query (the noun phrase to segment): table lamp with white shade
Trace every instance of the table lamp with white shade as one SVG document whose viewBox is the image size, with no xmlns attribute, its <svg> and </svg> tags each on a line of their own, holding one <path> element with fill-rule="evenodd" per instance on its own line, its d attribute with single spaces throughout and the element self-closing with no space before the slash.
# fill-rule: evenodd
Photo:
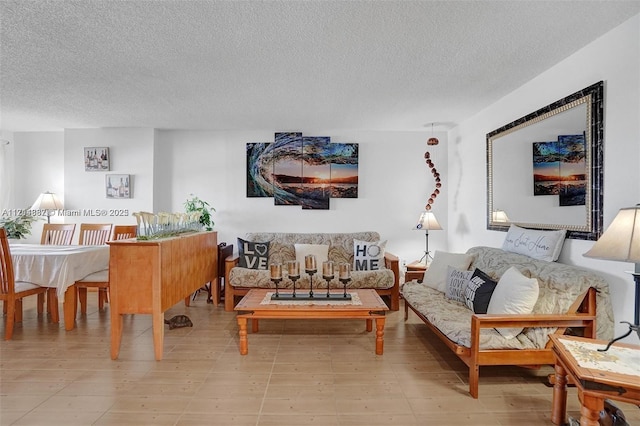
<svg viewBox="0 0 640 426">
<path fill-rule="evenodd" d="M 611 224 L 588 252 L 584 253 L 584 256 L 594 258 L 624 262 L 635 263 L 635 270 L 630 273 L 634 276 L 635 286 L 634 302 L 635 300 L 634 320 L 633 324 L 623 320 L 623 323 L 629 324 L 629 331 L 625 334 L 612 340 L 605 350 L 607 350 L 612 343 L 628 336 L 634 331 L 638 334 L 638 338 L 640 338 L 640 203 L 634 207 L 622 208 L 618 213 Z"/>
<path fill-rule="evenodd" d="M 53 193 L 48 191 L 39 195 L 39 196 L 31 207 L 31 210 L 37 211 L 38 210 L 42 211 L 46 211 L 47 219 L 47 223 L 50 223 L 51 210 L 59 210 L 63 208 L 63 205 L 59 198 Z"/>
</svg>

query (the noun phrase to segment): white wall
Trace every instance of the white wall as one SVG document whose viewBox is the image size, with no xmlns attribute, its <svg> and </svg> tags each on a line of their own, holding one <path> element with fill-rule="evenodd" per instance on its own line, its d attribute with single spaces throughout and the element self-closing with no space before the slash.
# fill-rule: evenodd
<svg viewBox="0 0 640 426">
<path fill-rule="evenodd" d="M 138 211 L 184 211 L 183 203 L 192 193 L 211 203 L 218 210 L 213 216 L 220 241 L 236 244 L 236 238 L 252 231 L 331 232 L 376 230 L 388 241 L 387 250 L 409 262 L 419 259 L 424 251 L 425 239 L 423 232 L 412 229 L 436 184 L 425 162 L 426 139 L 431 136 L 431 129 L 420 132 L 399 132 L 302 130 L 304 135 L 329 136 L 333 142 L 359 143 L 359 197 L 355 199 L 331 199 L 330 210 L 304 210 L 296 206 L 275 206 L 272 198 L 246 198 L 246 143 L 273 141 L 275 131 L 230 131 L 226 132 L 146 129 L 110 129 L 67 129 L 62 133 L 17 133 L 15 165 L 22 171 L 15 187 L 26 185 L 25 176 L 29 177 L 29 195 L 24 198 L 30 205 L 41 191 L 50 190 L 64 196 L 65 209 L 70 211 L 126 209 L 131 213 Z M 429 147 L 433 160 L 443 177 L 443 188 L 434 205 L 434 210 L 444 229 L 448 229 L 446 208 L 448 194 L 446 132 L 434 132 L 441 142 L 438 146 Z M 132 174 L 133 180 L 133 199 L 108 201 L 105 196 L 105 174 Z M 92 146 L 110 148 L 111 168 L 110 172 L 88 172 L 84 171 L 83 148 Z M 66 216 L 51 218 L 55 222 L 91 222 L 136 223 L 131 217 L 117 217 Z M 430 235 L 430 249 L 446 250 L 446 231 L 433 231 Z M 41 231 L 41 224 L 34 230 L 29 242 L 37 242 Z M 51 181 L 60 183 L 51 187 Z"/>
<path fill-rule="evenodd" d="M 16 132 L 14 136 L 14 207 L 21 209 L 30 208 L 35 201 L 42 192 L 50 191 L 58 195 L 63 202 L 65 201 L 64 190 L 64 132 Z M 43 224 L 47 222 L 45 217 L 44 220 L 34 222 L 32 232 L 26 242 L 39 243 Z M 51 223 L 63 222 L 61 218 L 52 215 Z"/>
<path fill-rule="evenodd" d="M 584 48 L 460 125 L 450 133 L 449 158 L 449 179 L 452 185 L 448 212 L 452 230 L 447 234 L 449 248 L 454 251 L 464 251 L 474 245 L 500 246 L 505 236 L 503 232 L 486 230 L 486 134 L 516 119 L 601 80 L 605 81 L 604 124 L 604 222 L 605 230 L 620 209 L 640 203 L 640 105 L 640 14 Z M 559 261 L 599 271 L 610 283 L 616 322 L 633 320 L 633 305 L 634 289 L 632 277 L 624 272 L 633 269 L 632 264 L 583 258 L 582 254 L 592 248 L 593 242 L 567 239 Z M 616 331 L 619 335 L 626 330 L 626 325 L 616 324 Z M 638 342 L 636 335 L 627 341 Z"/>
<path fill-rule="evenodd" d="M 156 210 L 182 211 L 184 200 L 192 193 L 211 203 L 217 210 L 213 217 L 221 241 L 236 244 L 236 238 L 253 231 L 334 232 L 376 230 L 388 241 L 387 250 L 410 262 L 419 258 L 424 250 L 424 233 L 411 231 L 434 187 L 434 181 L 424 161 L 425 143 L 431 132 L 322 131 L 303 130 L 303 135 L 330 136 L 332 142 L 359 143 L 359 195 L 357 199 L 330 199 L 330 210 L 303 210 L 298 206 L 275 206 L 272 198 L 246 198 L 246 143 L 273 141 L 274 131 L 254 132 L 156 131 L 156 192 L 163 188 L 157 197 Z M 441 138 L 441 144 L 430 149 L 436 166 L 446 175 L 446 134 L 435 134 Z M 433 206 L 446 230 L 446 189 Z M 446 237 L 444 232 L 434 232 L 430 236 L 430 249 L 445 249 Z"/>
</svg>

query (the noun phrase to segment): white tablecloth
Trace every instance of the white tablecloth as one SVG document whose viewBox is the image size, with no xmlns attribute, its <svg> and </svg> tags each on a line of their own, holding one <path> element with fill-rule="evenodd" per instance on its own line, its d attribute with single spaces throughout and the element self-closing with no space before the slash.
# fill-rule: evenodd
<svg viewBox="0 0 640 426">
<path fill-rule="evenodd" d="M 109 261 L 109 246 L 63 246 L 28 244 L 11 244 L 10 249 L 14 267 L 15 280 L 32 283 L 40 286 L 57 288 L 58 297 L 62 298 L 67 288 L 86 276 L 96 272 L 108 269 Z"/>
</svg>

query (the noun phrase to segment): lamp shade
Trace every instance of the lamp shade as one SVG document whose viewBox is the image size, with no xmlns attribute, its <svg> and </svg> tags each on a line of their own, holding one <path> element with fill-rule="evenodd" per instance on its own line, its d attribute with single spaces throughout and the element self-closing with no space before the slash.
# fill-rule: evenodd
<svg viewBox="0 0 640 426">
<path fill-rule="evenodd" d="M 494 210 L 492 213 L 492 221 L 495 222 L 501 222 L 506 223 L 504 222 L 509 222 L 509 218 L 504 210 Z"/>
<path fill-rule="evenodd" d="M 53 193 L 47 191 L 39 196 L 31 207 L 32 210 L 58 210 L 63 208 L 63 205 L 59 198 Z"/>
<path fill-rule="evenodd" d="M 417 230 L 441 230 L 443 229 L 432 212 L 428 211 L 422 212 L 416 225 L 414 229 Z"/>
<path fill-rule="evenodd" d="M 590 250 L 583 255 L 587 257 L 625 262 L 640 263 L 640 204 L 634 207 L 624 208 L 620 210 L 611 224 Z"/>
</svg>

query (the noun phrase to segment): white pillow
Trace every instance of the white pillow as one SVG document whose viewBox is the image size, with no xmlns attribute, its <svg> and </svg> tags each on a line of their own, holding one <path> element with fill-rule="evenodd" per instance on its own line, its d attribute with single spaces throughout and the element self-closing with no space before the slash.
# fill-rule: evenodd
<svg viewBox="0 0 640 426">
<path fill-rule="evenodd" d="M 301 272 L 305 272 L 305 256 L 311 254 L 315 256 L 316 260 L 316 266 L 318 271 L 322 272 L 322 266 L 323 262 L 328 260 L 328 255 L 329 245 L 315 244 L 295 244 L 296 261 L 299 262 Z"/>
<path fill-rule="evenodd" d="M 525 277 L 516 267 L 510 267 L 502 276 L 499 280 L 491 297 L 487 310 L 487 314 L 529 314 L 532 312 L 539 295 L 539 287 L 537 279 Z M 507 339 L 515 338 L 524 328 L 495 328 L 499 333 Z"/>
<path fill-rule="evenodd" d="M 566 234 L 566 230 L 547 231 L 522 228 L 512 224 L 509 229 L 505 238 L 502 248 L 503 250 L 526 255 L 536 259 L 552 262 L 557 260 L 560 254 Z"/>
<path fill-rule="evenodd" d="M 466 304 L 466 298 L 465 294 L 469 280 L 474 271 L 456 269 L 448 265 L 446 296 L 449 299 L 457 301 Z"/>
<path fill-rule="evenodd" d="M 441 292 L 445 293 L 447 288 L 447 276 L 448 266 L 458 269 L 467 270 L 473 260 L 473 255 L 462 253 L 450 253 L 435 250 L 434 259 L 430 264 L 424 275 L 423 282 L 424 284 Z"/>
<path fill-rule="evenodd" d="M 378 270 L 384 266 L 384 260 L 385 248 L 387 241 L 382 242 L 378 241 L 372 242 L 354 239 L 354 263 L 353 268 L 355 271 Z"/>
</svg>

